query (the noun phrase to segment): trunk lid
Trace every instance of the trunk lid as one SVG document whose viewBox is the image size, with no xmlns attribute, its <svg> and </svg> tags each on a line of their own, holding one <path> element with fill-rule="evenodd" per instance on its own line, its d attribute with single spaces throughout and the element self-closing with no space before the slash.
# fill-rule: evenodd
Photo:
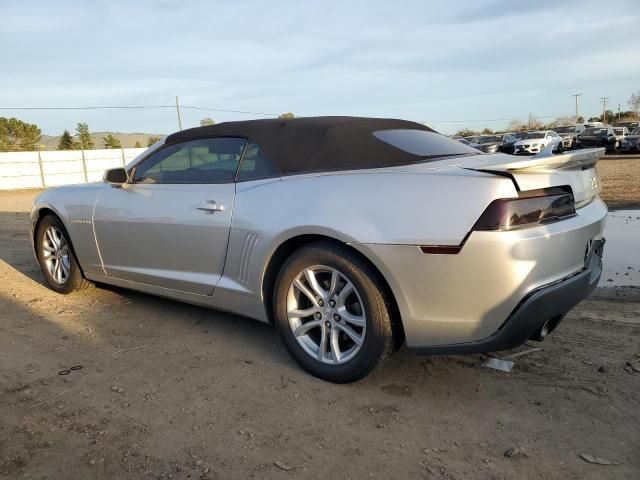
<svg viewBox="0 0 640 480">
<path fill-rule="evenodd" d="M 572 189 L 577 209 L 592 201 L 601 192 L 601 184 L 596 165 L 597 161 L 604 155 L 606 149 L 600 148 L 580 150 L 558 154 L 551 153 L 551 145 L 538 154 L 531 157 L 517 158 L 507 155 L 493 155 L 488 158 L 481 156 L 473 157 L 475 165 L 464 165 L 469 169 L 491 173 L 504 174 L 513 178 L 521 191 L 540 189 L 549 187 L 569 185 Z"/>
</svg>

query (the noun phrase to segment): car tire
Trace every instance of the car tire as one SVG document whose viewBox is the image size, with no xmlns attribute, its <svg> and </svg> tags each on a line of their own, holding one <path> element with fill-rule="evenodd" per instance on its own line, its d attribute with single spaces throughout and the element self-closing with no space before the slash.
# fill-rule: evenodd
<svg viewBox="0 0 640 480">
<path fill-rule="evenodd" d="M 67 230 L 57 216 L 48 214 L 38 224 L 35 235 L 36 255 L 46 282 L 49 287 L 58 293 L 65 294 L 88 288 L 92 285 L 83 275 L 72 246 Z"/>
<path fill-rule="evenodd" d="M 301 367 L 316 377 L 335 383 L 347 383 L 359 380 L 384 363 L 393 351 L 394 341 L 388 304 L 377 273 L 363 258 L 346 247 L 330 242 L 317 242 L 304 247 L 294 252 L 286 261 L 279 272 L 274 289 L 273 304 L 274 320 L 286 348 Z M 309 297 L 315 297 L 315 302 Z"/>
</svg>

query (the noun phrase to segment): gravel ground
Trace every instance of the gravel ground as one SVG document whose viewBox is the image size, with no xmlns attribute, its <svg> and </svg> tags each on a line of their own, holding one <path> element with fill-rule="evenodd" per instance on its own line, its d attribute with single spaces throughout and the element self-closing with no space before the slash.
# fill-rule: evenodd
<svg viewBox="0 0 640 480">
<path fill-rule="evenodd" d="M 598 170 L 600 174 L 602 183 L 602 196 L 611 210 L 621 209 L 640 208 L 640 156 L 634 155 L 620 155 L 618 156 L 608 156 L 604 159 L 598 162 Z"/>
<path fill-rule="evenodd" d="M 629 478 L 640 478 L 640 295 L 634 290 L 591 297 L 576 308 L 547 341 L 520 349 L 543 348 L 517 359 L 512 373 L 483 369 L 481 355 L 437 357 L 416 356 L 401 349 L 383 369 L 352 385 L 332 385 L 306 375 L 288 356 L 272 327 L 240 317 L 110 287 L 94 288 L 80 294 L 60 297 L 46 288 L 29 248 L 27 213 L 34 192 L 0 193 L 0 478 L 64 479 L 75 478 L 244 478 L 512 478 Z M 83 366 L 63 376 L 58 373 L 73 366 Z"/>
</svg>

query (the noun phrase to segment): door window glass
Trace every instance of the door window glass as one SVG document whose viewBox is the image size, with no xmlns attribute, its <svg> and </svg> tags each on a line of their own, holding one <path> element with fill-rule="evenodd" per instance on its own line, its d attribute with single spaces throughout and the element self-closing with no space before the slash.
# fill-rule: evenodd
<svg viewBox="0 0 640 480">
<path fill-rule="evenodd" d="M 239 161 L 246 143 L 246 139 L 238 138 L 205 138 L 168 146 L 149 157 L 137 168 L 134 181 L 140 183 L 185 184 L 198 184 L 225 183 L 234 181 Z"/>
</svg>

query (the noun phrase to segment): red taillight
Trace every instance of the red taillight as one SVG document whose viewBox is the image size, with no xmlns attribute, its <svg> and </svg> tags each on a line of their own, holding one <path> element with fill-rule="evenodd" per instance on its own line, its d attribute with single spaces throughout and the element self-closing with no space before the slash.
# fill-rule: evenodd
<svg viewBox="0 0 640 480">
<path fill-rule="evenodd" d="M 421 251 L 426 254 L 458 254 L 462 248 L 462 245 L 454 245 L 450 246 L 444 245 L 425 245 L 420 247 Z"/>
<path fill-rule="evenodd" d="M 481 231 L 509 230 L 523 228 L 556 221 L 575 215 L 575 202 L 570 186 L 564 186 L 530 191 L 520 192 L 518 198 L 499 199 L 494 201 L 487 207 L 474 226 L 472 230 Z"/>
</svg>

